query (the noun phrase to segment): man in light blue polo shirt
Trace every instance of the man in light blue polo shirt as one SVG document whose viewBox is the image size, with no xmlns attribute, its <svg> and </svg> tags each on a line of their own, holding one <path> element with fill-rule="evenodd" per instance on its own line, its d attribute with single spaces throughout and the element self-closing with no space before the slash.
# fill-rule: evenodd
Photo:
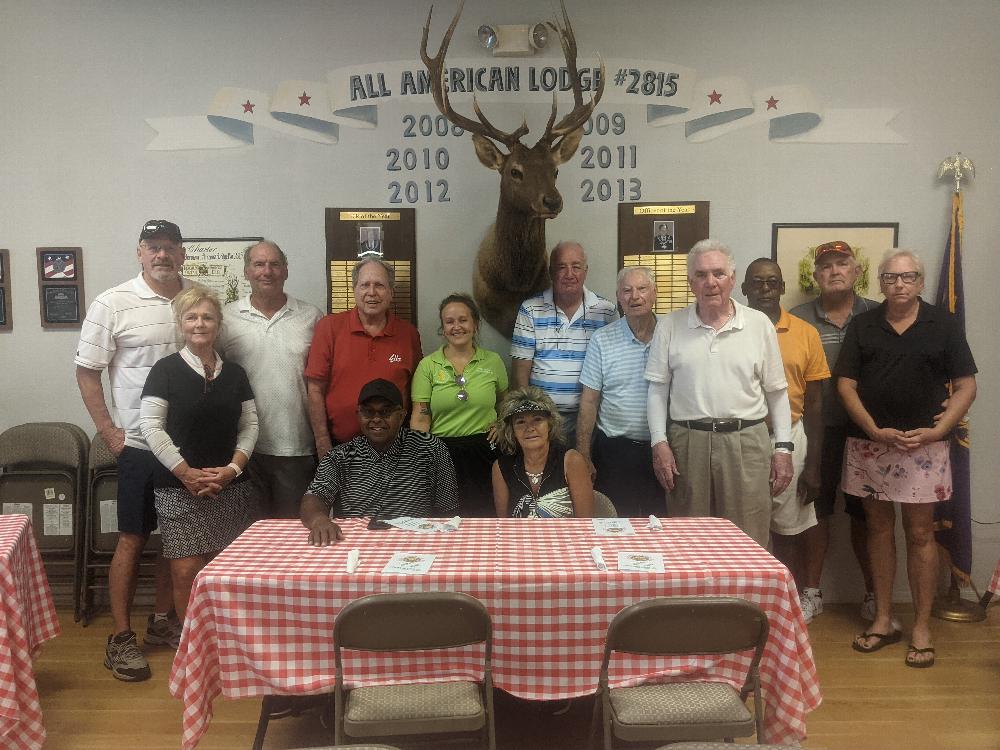
<svg viewBox="0 0 1000 750">
<path fill-rule="evenodd" d="M 590 338 L 595 331 L 615 319 L 616 313 L 613 303 L 584 287 L 588 269 L 585 251 L 578 242 L 564 241 L 556 245 L 550 256 L 549 269 L 552 286 L 541 294 L 525 300 L 519 309 L 512 337 L 512 386 L 516 388 L 532 385 L 542 388 L 553 400 L 562 416 L 569 446 L 575 443 L 575 428 L 580 397 L 579 377 Z"/>
<path fill-rule="evenodd" d="M 626 317 L 595 332 L 589 344 L 579 380 L 582 387 L 577 425 L 576 449 L 592 463 L 596 473 L 595 488 L 610 497 L 620 517 L 634 517 L 666 514 L 666 496 L 653 471 L 650 436 L 646 411 L 647 383 L 643 377 L 657 320 L 654 310 L 656 299 L 655 276 L 650 268 L 639 266 L 621 269 L 617 281 L 617 300 Z"/>
</svg>

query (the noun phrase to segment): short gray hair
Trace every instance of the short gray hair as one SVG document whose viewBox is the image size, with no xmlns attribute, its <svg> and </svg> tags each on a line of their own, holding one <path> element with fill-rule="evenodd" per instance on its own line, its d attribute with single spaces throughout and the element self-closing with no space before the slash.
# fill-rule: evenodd
<svg viewBox="0 0 1000 750">
<path fill-rule="evenodd" d="M 709 239 L 705 239 L 696 243 L 689 252 L 687 261 L 688 269 L 688 277 L 690 280 L 691 274 L 691 268 L 696 256 L 712 252 L 718 252 L 723 254 L 727 259 L 727 270 L 729 274 L 735 273 L 736 267 L 735 259 L 731 249 L 727 245 L 717 240 Z"/>
<path fill-rule="evenodd" d="M 575 246 L 580 248 L 585 263 L 589 263 L 586 251 L 580 242 L 573 240 L 562 240 L 555 245 L 551 251 L 549 257 L 549 264 L 551 265 L 559 252 L 566 247 Z"/>
<path fill-rule="evenodd" d="M 250 255 L 255 248 L 261 246 L 268 246 L 273 248 L 279 255 L 284 266 L 288 266 L 288 262 L 287 257 L 283 250 L 275 242 L 265 239 L 264 239 L 247 246 L 244 251 L 243 259 L 245 268 L 249 266 L 250 262 Z"/>
<path fill-rule="evenodd" d="M 394 267 L 390 264 L 379 258 L 373 256 L 369 256 L 359 260 L 352 269 L 352 288 L 356 288 L 358 283 L 358 278 L 361 270 L 366 264 L 375 263 L 381 266 L 385 271 L 387 275 L 390 289 L 394 291 L 395 281 L 395 276 Z"/>
<path fill-rule="evenodd" d="M 626 277 L 629 273 L 637 272 L 645 276 L 647 280 L 655 290 L 656 284 L 655 273 L 651 267 L 639 265 L 637 266 L 625 266 L 618 272 L 616 282 L 616 289 L 620 289 Z"/>
<path fill-rule="evenodd" d="M 919 256 L 912 250 L 900 248 L 892 248 L 886 250 L 878 266 L 878 274 L 880 277 L 886 266 L 893 260 L 898 257 L 907 257 L 911 259 L 919 272 L 921 278 L 925 278 L 925 268 L 923 263 Z"/>
</svg>

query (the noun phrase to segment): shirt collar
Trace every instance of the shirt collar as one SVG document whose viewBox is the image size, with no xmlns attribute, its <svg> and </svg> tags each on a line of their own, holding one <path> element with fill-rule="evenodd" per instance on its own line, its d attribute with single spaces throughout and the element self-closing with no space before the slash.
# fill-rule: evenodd
<svg viewBox="0 0 1000 750">
<path fill-rule="evenodd" d="M 353 332 L 359 332 L 369 336 L 360 319 L 360 314 L 356 306 L 349 311 L 350 319 L 350 330 Z M 395 317 L 391 310 L 386 313 L 387 321 L 385 326 L 378 336 L 393 336 L 395 333 Z"/>
<path fill-rule="evenodd" d="M 779 319 L 775 325 L 776 330 L 781 331 L 787 331 L 790 326 L 790 320 L 791 316 L 783 307 L 779 307 L 780 311 Z"/>
<path fill-rule="evenodd" d="M 731 329 L 742 329 L 745 324 L 745 307 L 734 299 L 730 298 L 734 311 L 734 315 L 719 331 Z M 688 308 L 688 328 L 710 327 L 701 320 L 697 313 L 697 302 L 692 302 Z"/>
<path fill-rule="evenodd" d="M 254 307 L 251 302 L 251 293 L 238 300 L 237 304 L 239 312 L 244 313 L 253 314 L 264 317 L 262 313 Z M 286 294 L 286 302 L 284 306 L 275 312 L 270 320 L 274 320 L 282 314 L 286 310 L 293 312 L 298 309 L 298 301 L 290 295 Z"/>
<path fill-rule="evenodd" d="M 183 360 L 196 372 L 204 377 L 204 367 L 199 357 L 195 355 L 185 346 L 180 350 L 180 354 Z M 220 373 L 223 365 L 223 361 L 218 352 L 214 351 L 215 359 L 214 371 L 212 377 L 216 378 Z"/>
<path fill-rule="evenodd" d="M 164 299 L 169 299 L 152 290 L 144 278 L 141 270 L 137 276 L 133 281 L 133 290 L 141 299 L 153 299 L 157 298 Z M 181 275 L 181 289 L 182 291 L 188 288 L 192 285 L 191 281 Z"/>
<path fill-rule="evenodd" d="M 581 307 L 584 317 L 586 314 L 586 310 L 593 307 L 598 303 L 599 299 L 598 295 L 584 286 Z M 554 302 L 554 293 L 551 286 L 542 292 L 542 300 L 558 312 L 561 312 Z"/>
<path fill-rule="evenodd" d="M 444 353 L 444 344 L 428 356 L 431 361 L 436 364 L 445 367 L 454 367 Z M 476 346 L 474 350 L 474 354 L 469 363 L 470 365 L 483 359 L 484 355 L 482 347 Z"/>
</svg>

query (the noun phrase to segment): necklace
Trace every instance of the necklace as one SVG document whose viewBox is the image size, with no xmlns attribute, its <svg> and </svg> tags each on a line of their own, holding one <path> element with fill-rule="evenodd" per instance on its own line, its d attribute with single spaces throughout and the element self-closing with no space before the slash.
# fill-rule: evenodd
<svg viewBox="0 0 1000 750">
<path fill-rule="evenodd" d="M 543 475 L 544 470 L 540 472 L 536 473 L 532 473 L 525 470 L 525 473 L 528 477 L 532 485 L 539 485 Z"/>
</svg>

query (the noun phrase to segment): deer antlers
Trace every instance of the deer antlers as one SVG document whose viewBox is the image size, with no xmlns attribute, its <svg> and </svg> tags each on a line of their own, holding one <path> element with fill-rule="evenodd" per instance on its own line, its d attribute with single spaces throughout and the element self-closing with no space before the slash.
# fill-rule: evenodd
<svg viewBox="0 0 1000 750">
<path fill-rule="evenodd" d="M 464 7 L 464 0 L 460 0 L 458 8 L 443 38 L 437 54 L 431 58 L 426 51 L 433 8 L 432 4 L 423 31 L 421 45 L 421 57 L 429 72 L 433 99 L 440 112 L 455 124 L 472 133 L 482 135 L 505 145 L 510 150 L 529 130 L 526 120 L 513 132 L 506 132 L 497 128 L 486 118 L 474 95 L 473 102 L 478 122 L 456 112 L 451 105 L 444 78 L 446 54 L 452 37 Z M 554 126 L 557 110 L 556 95 L 553 91 L 552 110 L 545 132 L 540 140 L 550 144 L 580 127 L 588 120 L 603 94 L 605 81 L 605 66 L 602 59 L 597 93 L 585 104 L 577 65 L 577 45 L 564 1 L 560 0 L 563 18 L 561 25 L 558 21 L 547 24 L 558 34 L 572 84 L 575 104 L 574 109 Z"/>
</svg>

